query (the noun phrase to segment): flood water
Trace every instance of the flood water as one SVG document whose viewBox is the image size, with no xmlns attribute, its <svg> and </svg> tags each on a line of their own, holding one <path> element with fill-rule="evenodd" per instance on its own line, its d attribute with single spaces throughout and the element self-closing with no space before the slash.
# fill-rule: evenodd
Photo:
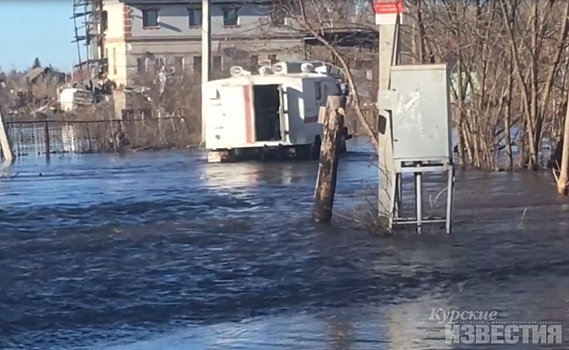
<svg viewBox="0 0 569 350">
<path fill-rule="evenodd" d="M 489 174 L 473 171 L 457 174 L 454 234 L 448 236 L 437 226 L 419 237 L 405 230 L 392 237 L 374 235 L 348 218 L 364 218 L 378 177 L 371 152 L 355 143 L 340 165 L 334 224 L 316 227 L 309 220 L 317 166 L 314 162 L 278 163 L 207 164 L 202 154 L 185 151 L 107 155 L 53 157 L 48 165 L 42 158 L 23 157 L 5 171 L 0 185 L 0 349 L 103 349 L 107 350 L 222 349 L 410 349 L 492 348 L 484 345 L 469 346 L 445 344 L 445 326 L 429 319 L 432 308 L 498 311 L 500 321 L 569 323 L 569 200 L 556 196 L 552 176 L 547 173 Z M 426 180 L 434 196 L 445 185 L 438 176 Z M 566 344 L 555 344 L 546 348 L 566 349 Z"/>
</svg>

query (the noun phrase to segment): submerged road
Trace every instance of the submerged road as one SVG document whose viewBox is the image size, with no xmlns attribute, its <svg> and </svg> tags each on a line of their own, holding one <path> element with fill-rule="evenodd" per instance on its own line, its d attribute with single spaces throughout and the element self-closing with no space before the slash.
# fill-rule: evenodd
<svg viewBox="0 0 569 350">
<path fill-rule="evenodd" d="M 458 346 L 445 344 L 445 326 L 429 319 L 432 308 L 499 311 L 499 319 L 514 322 L 552 321 L 567 324 L 569 307 L 569 201 L 556 197 L 550 174 L 462 173 L 457 174 L 455 232 L 451 237 L 435 228 L 420 237 L 404 232 L 394 237 L 377 237 L 344 217 L 366 218 L 377 177 L 372 154 L 356 144 L 340 164 L 335 223 L 331 226 L 314 226 L 309 219 L 317 165 L 313 162 L 221 165 L 205 163 L 203 155 L 186 152 L 139 153 L 122 157 L 110 155 L 53 158 L 48 165 L 43 159 L 21 158 L 0 180 L 0 349 L 162 349 L 450 349 Z M 435 197 L 443 182 L 435 176 L 427 185 Z M 566 349 L 565 343 L 549 348 Z"/>
</svg>

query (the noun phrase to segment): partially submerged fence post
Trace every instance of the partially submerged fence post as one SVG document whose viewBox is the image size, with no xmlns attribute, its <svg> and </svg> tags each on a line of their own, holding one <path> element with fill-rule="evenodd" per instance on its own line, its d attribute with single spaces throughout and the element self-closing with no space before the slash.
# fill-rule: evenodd
<svg viewBox="0 0 569 350">
<path fill-rule="evenodd" d="M 46 160 L 49 160 L 51 151 L 50 148 L 50 140 L 49 125 L 49 121 L 47 120 L 46 119 L 44 128 L 45 148 Z"/>
<path fill-rule="evenodd" d="M 12 149 L 10 140 L 4 122 L 2 114 L 0 112 L 0 148 L 1 148 L 4 161 L 9 163 L 13 161 L 14 157 L 14 155 Z"/>
<path fill-rule="evenodd" d="M 336 184 L 339 152 L 344 130 L 344 122 L 346 103 L 346 96 L 329 96 L 327 100 L 325 115 L 325 119 L 323 122 L 323 135 L 321 145 L 319 164 L 312 217 L 313 222 L 323 223 L 331 221 Z"/>
</svg>

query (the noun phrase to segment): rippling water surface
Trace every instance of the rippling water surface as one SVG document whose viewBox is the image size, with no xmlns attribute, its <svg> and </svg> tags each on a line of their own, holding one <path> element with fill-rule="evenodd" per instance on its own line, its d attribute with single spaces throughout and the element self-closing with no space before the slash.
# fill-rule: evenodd
<svg viewBox="0 0 569 350">
<path fill-rule="evenodd" d="M 457 177 L 455 233 L 449 237 L 436 228 L 419 237 L 404 231 L 395 237 L 376 237 L 346 218 L 364 218 L 377 176 L 372 155 L 356 144 L 340 165 L 335 222 L 330 226 L 314 226 L 309 219 L 317 165 L 313 162 L 279 163 L 207 164 L 200 153 L 168 152 L 53 158 L 48 165 L 43 159 L 23 158 L 5 172 L 0 184 L 0 348 L 31 349 L 446 349 L 443 326 L 429 319 L 432 307 L 498 311 L 501 319 L 512 321 L 567 321 L 569 286 L 569 201 L 556 197 L 550 174 L 460 173 Z M 432 177 L 427 185 L 432 200 L 443 187 L 442 178 Z"/>
</svg>

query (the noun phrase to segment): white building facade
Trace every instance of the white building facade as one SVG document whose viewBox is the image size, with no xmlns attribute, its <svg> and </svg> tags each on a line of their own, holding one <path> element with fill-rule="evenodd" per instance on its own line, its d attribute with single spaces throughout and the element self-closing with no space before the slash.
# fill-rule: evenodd
<svg viewBox="0 0 569 350">
<path fill-rule="evenodd" d="M 108 78 L 120 85 L 136 84 L 138 79 L 163 67 L 170 72 L 183 73 L 192 73 L 201 70 L 201 27 L 202 21 L 201 0 L 103 0 L 105 26 L 102 30 L 104 53 L 108 66 Z M 303 33 L 294 29 L 288 19 L 275 13 L 272 1 L 238 0 L 228 1 L 212 0 L 210 11 L 212 19 L 212 64 L 213 72 L 227 71 L 231 65 L 240 65 L 250 68 L 266 62 L 293 60 L 301 60 L 304 56 Z"/>
</svg>

